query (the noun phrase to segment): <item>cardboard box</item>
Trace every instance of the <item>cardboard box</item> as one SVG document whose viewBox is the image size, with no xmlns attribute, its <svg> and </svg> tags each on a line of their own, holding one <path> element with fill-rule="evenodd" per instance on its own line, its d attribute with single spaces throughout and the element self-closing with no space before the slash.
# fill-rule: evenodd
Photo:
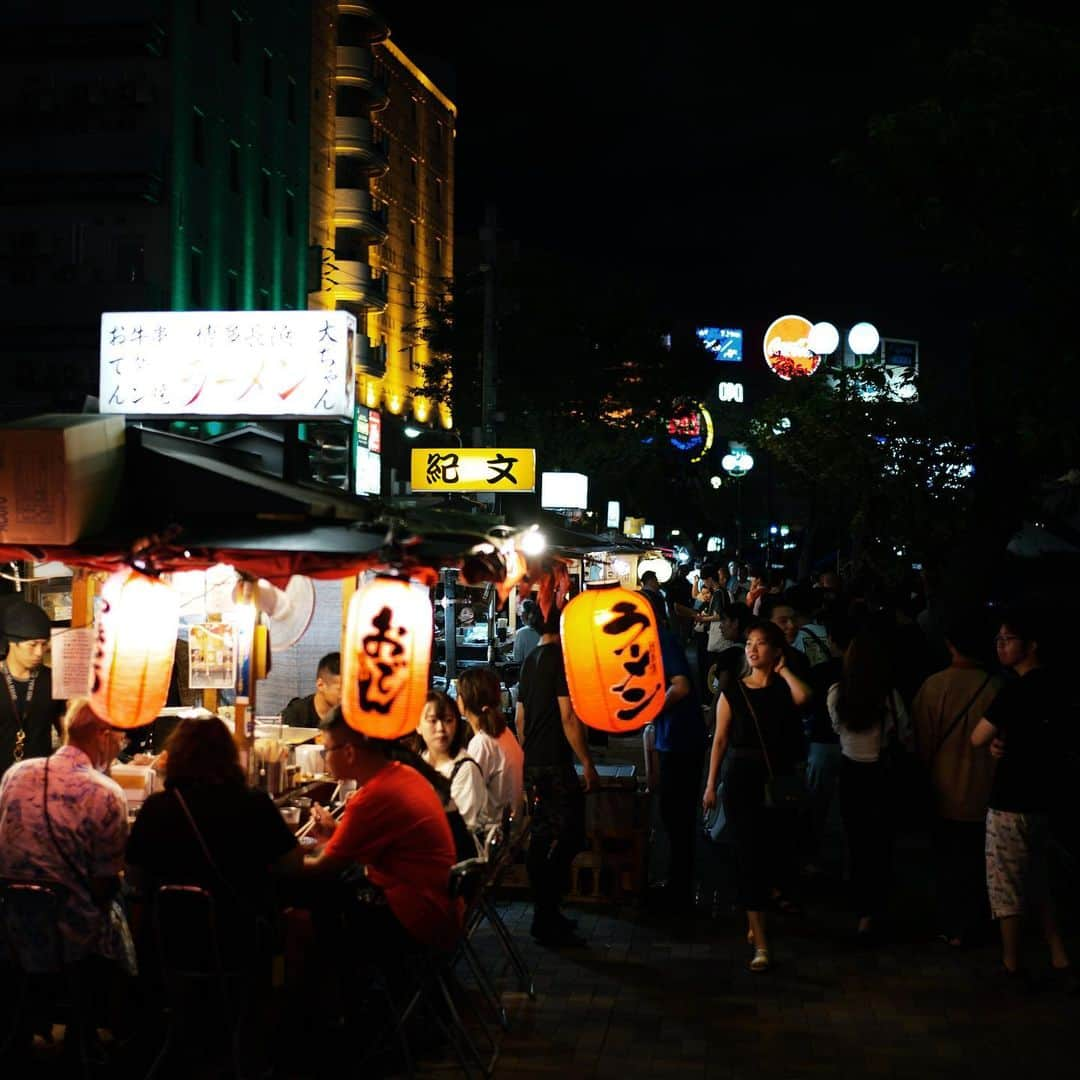
<svg viewBox="0 0 1080 1080">
<path fill-rule="evenodd" d="M 125 440 L 125 420 L 120 416 L 49 414 L 0 425 L 0 543 L 67 545 L 104 529 L 122 478 Z"/>
</svg>

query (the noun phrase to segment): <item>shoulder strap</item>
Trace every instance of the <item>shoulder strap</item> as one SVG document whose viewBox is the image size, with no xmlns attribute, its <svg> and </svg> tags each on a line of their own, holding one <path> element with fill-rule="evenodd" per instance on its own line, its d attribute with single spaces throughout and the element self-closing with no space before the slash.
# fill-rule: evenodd
<svg viewBox="0 0 1080 1080">
<path fill-rule="evenodd" d="M 752 718 L 759 739 L 770 780 L 774 778 L 773 771 L 761 729 L 756 713 L 751 703 L 744 684 L 741 677 L 738 682 L 744 700 Z"/>
<path fill-rule="evenodd" d="M 467 763 L 473 764 L 481 773 L 481 777 L 483 777 L 483 772 L 478 763 L 471 757 L 467 755 L 455 760 L 450 777 L 451 784 L 461 768 Z"/>
<path fill-rule="evenodd" d="M 928 764 L 932 762 L 943 747 L 946 741 L 968 712 L 990 681 L 991 675 L 987 674 L 981 684 L 961 711 L 953 719 L 939 739 L 929 759 Z"/>
</svg>

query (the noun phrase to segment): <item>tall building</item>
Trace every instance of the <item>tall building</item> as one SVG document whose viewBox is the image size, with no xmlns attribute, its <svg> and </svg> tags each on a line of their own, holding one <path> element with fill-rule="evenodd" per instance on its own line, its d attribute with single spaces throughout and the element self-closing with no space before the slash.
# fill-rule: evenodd
<svg viewBox="0 0 1080 1080">
<path fill-rule="evenodd" d="M 346 0 L 324 3 L 316 15 L 316 30 L 312 36 L 314 85 L 327 87 L 326 100 L 312 99 L 311 239 L 321 266 L 322 287 L 310 295 L 309 306 L 351 310 L 362 332 L 358 352 L 358 402 L 416 422 L 449 428 L 454 424 L 449 402 L 435 402 L 423 394 L 426 366 L 434 359 L 429 337 L 449 302 L 453 272 L 453 186 L 456 107 L 443 91 L 389 37 L 390 29 L 374 5 Z"/>
<path fill-rule="evenodd" d="M 237 0 L 232 5 L 200 0 L 96 0 L 92 3 L 7 0 L 0 15 L 0 99 L 6 137 L 0 172 L 0 275 L 8 313 L 2 347 L 7 410 L 81 406 L 84 395 L 97 392 L 99 318 L 103 310 L 306 308 L 308 304 L 309 120 L 312 0 Z"/>
</svg>

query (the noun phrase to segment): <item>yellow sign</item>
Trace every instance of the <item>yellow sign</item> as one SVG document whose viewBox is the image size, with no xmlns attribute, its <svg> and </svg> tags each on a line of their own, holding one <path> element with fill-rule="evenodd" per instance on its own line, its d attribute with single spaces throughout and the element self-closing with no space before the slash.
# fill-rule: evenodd
<svg viewBox="0 0 1080 1080">
<path fill-rule="evenodd" d="M 508 491 L 535 492 L 535 450 L 503 448 L 452 448 L 420 448 L 411 450 L 411 485 L 413 491 L 502 492 Z"/>
</svg>

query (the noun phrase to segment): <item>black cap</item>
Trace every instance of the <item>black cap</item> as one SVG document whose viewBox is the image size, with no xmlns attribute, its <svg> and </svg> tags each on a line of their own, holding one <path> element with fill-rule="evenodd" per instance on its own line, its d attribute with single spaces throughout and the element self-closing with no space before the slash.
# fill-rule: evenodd
<svg viewBox="0 0 1080 1080">
<path fill-rule="evenodd" d="M 2 614 L 3 635 L 10 641 L 49 639 L 51 627 L 50 619 L 41 608 L 24 600 L 12 600 L 4 606 Z"/>
</svg>

